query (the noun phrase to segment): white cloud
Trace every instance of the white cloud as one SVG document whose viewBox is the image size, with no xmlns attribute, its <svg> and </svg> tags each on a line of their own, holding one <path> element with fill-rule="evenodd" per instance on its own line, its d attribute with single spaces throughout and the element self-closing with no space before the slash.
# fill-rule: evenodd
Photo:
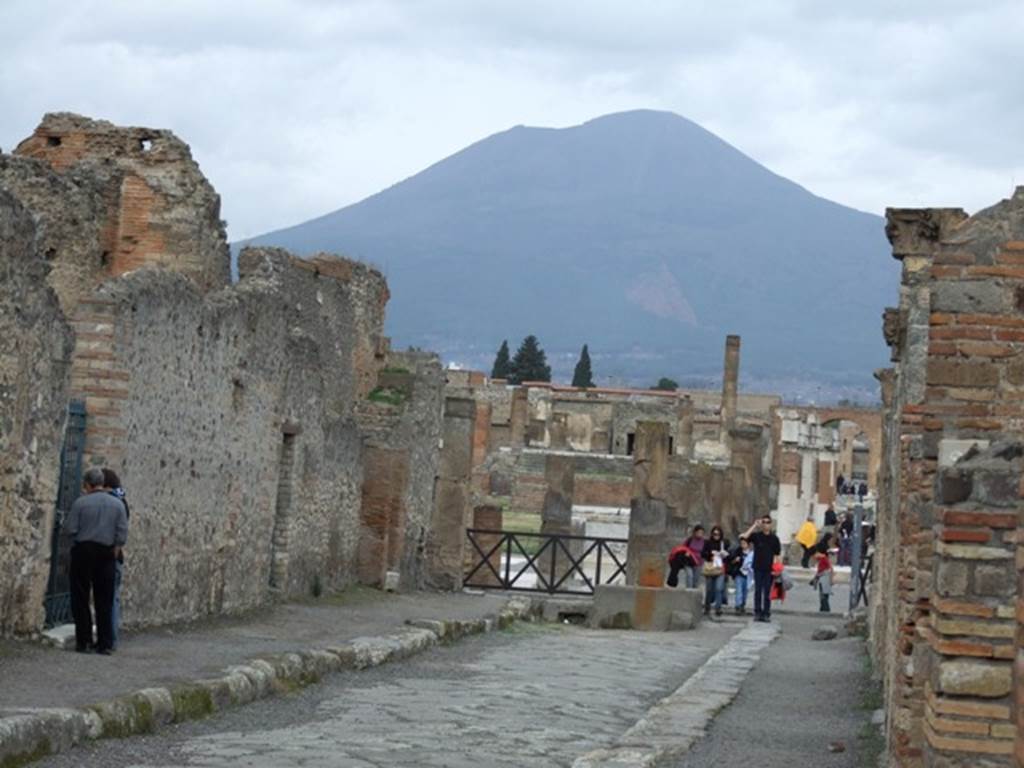
<svg viewBox="0 0 1024 768">
<path fill-rule="evenodd" d="M 640 107 L 668 109 L 693 119 L 771 168 L 824 196 L 877 213 L 886 205 L 960 205 L 972 210 L 987 206 L 1024 181 L 1024 110 L 1017 81 L 1024 68 L 1024 17 L 1016 0 L 964 3 L 916 0 L 898 5 L 872 0 L 843 6 L 796 0 L 743 4 L 685 4 L 672 0 L 635 0 L 629 4 L 578 0 L 480 3 L 476 0 L 270 0 L 266 2 L 10 0 L 0 18 L 0 147 L 9 148 L 30 132 L 46 110 L 72 110 L 122 123 L 170 127 L 186 140 L 221 194 L 233 239 L 295 223 L 360 199 L 489 134 L 519 124 L 565 126 L 612 111 Z"/>
</svg>

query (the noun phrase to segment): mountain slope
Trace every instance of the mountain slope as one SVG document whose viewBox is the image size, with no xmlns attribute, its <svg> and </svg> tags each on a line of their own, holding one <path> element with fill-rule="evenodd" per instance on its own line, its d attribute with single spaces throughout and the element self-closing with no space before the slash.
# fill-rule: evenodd
<svg viewBox="0 0 1024 768">
<path fill-rule="evenodd" d="M 594 372 L 647 380 L 653 374 L 713 373 L 719 369 L 724 334 L 743 334 L 743 370 L 765 376 L 867 377 L 885 358 L 879 323 L 882 307 L 895 301 L 897 264 L 889 257 L 881 218 L 834 204 L 773 173 L 692 122 L 671 113 L 640 111 L 609 115 L 566 129 L 516 127 L 488 138 L 359 203 L 302 224 L 255 238 L 252 242 L 285 246 L 298 252 L 335 251 L 375 263 L 385 270 L 392 292 L 388 328 L 396 343 L 435 348 L 450 357 L 490 356 L 504 337 L 514 343 L 534 332 L 552 356 L 575 353 L 586 341 L 604 362 Z"/>
</svg>

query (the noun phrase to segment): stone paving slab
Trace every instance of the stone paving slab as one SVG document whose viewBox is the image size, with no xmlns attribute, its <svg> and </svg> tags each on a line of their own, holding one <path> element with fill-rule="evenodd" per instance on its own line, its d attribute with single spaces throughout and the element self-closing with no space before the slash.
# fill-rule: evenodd
<svg viewBox="0 0 1024 768">
<path fill-rule="evenodd" d="M 706 623 L 695 631 L 670 633 L 588 629 L 573 625 L 517 622 L 508 632 L 479 635 L 457 644 L 436 647 L 402 663 L 335 675 L 316 686 L 133 739 L 97 741 L 45 761 L 44 768 L 454 768 L 521 768 L 525 766 L 568 768 L 581 753 L 612 745 L 617 737 L 644 716 L 650 707 L 680 686 L 739 631 L 739 625 Z"/>
<path fill-rule="evenodd" d="M 293 630 L 279 632 L 272 643 L 238 644 L 230 664 L 213 676 L 195 674 L 209 670 L 195 664 L 173 667 L 181 653 L 172 653 L 150 668 L 150 682 L 171 672 L 176 681 L 168 686 L 150 685 L 111 698 L 76 707 L 48 707 L 6 706 L 0 719 L 0 765 L 19 765 L 52 753 L 63 751 L 85 740 L 151 732 L 165 725 L 190 720 L 316 682 L 327 674 L 343 670 L 358 670 L 406 658 L 430 647 L 468 635 L 508 628 L 514 621 L 532 616 L 534 608 L 528 599 L 465 601 L 461 596 L 451 595 L 441 604 L 471 618 L 429 619 L 406 618 L 408 627 L 386 635 L 345 638 L 355 630 L 378 626 L 377 622 L 353 622 L 337 632 L 336 642 L 328 644 L 320 632 L 310 632 L 310 627 L 284 623 Z M 51 651 L 57 657 L 66 656 L 81 664 L 91 660 L 101 665 L 122 692 L 125 685 L 120 664 L 105 666 L 112 659 L 119 661 L 126 653 L 108 657 Z M 39 658 L 30 652 L 6 665 L 3 690 L 9 698 L 18 685 L 17 675 L 31 673 L 31 663 L 40 664 Z M 226 628 L 206 628 L 198 634 L 205 638 L 229 643 L 240 625 L 233 623 Z M 389 628 L 398 626 L 406 607 L 393 612 Z M 269 654 L 267 650 L 284 641 L 292 650 Z M 297 649 L 312 636 L 317 638 L 319 647 Z M 245 660 L 244 651 L 256 647 L 263 653 Z M 416 610 L 421 617 L 429 601 L 416 602 Z M 243 631 L 259 633 L 260 629 L 242 624 Z M 334 619 L 346 618 L 346 611 L 337 610 Z M 491 614 L 482 614 L 484 608 L 498 609 Z M 74 691 L 74 678 L 65 687 Z M 293 614 L 287 605 L 280 613 Z M 7 668 L 15 673 L 8 679 Z M 265 617 L 258 620 L 269 627 Z"/>
</svg>

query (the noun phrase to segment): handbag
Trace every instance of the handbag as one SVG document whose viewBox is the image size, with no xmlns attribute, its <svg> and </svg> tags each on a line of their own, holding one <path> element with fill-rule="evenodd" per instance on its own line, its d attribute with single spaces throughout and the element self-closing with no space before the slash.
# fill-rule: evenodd
<svg viewBox="0 0 1024 768">
<path fill-rule="evenodd" d="M 720 566 L 715 566 L 714 564 L 706 562 L 702 568 L 702 574 L 705 576 L 712 576 L 710 577 L 718 576 L 723 574 L 723 568 Z"/>
</svg>

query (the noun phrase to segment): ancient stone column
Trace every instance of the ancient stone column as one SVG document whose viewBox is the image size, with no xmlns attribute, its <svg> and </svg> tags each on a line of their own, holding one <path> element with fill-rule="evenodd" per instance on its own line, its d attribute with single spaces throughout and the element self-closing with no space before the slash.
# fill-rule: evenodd
<svg viewBox="0 0 1024 768">
<path fill-rule="evenodd" d="M 465 529 L 470 519 L 470 482 L 472 469 L 473 441 L 476 413 L 476 405 L 472 399 L 449 397 L 445 402 L 443 429 L 443 446 L 441 452 L 437 489 L 427 548 L 428 578 L 432 586 L 447 589 L 461 589 L 466 538 Z"/>
<path fill-rule="evenodd" d="M 743 522 L 767 511 L 767 499 L 762 497 L 761 488 L 762 462 L 762 440 L 763 428 L 757 425 L 740 425 L 732 428 L 729 433 L 731 447 L 730 466 L 744 469 L 744 503 L 748 508 L 743 510 L 737 521 L 726 521 L 730 526 L 734 524 L 738 527 L 743 527 Z"/>
<path fill-rule="evenodd" d="M 689 396 L 684 396 L 680 401 L 677 411 L 678 415 L 678 436 L 676 454 L 682 458 L 688 460 L 692 457 L 693 447 L 694 405 Z"/>
<path fill-rule="evenodd" d="M 529 415 L 528 398 L 528 390 L 524 387 L 520 386 L 515 388 L 512 397 L 510 417 L 511 446 L 514 451 L 518 451 L 526 445 L 526 434 Z"/>
<path fill-rule="evenodd" d="M 572 526 L 572 510 L 575 470 L 573 456 L 548 455 L 545 460 L 545 474 L 546 488 L 542 511 L 541 533 L 546 534 L 571 535 L 573 531 Z M 553 543 L 545 554 L 537 560 L 537 566 L 546 579 L 550 580 L 552 559 L 551 554 L 556 547 L 554 580 L 558 582 L 569 569 L 569 556 L 563 548 Z M 567 548 L 570 543 L 564 542 Z"/>
<path fill-rule="evenodd" d="M 490 531 L 501 531 L 503 523 L 503 513 L 500 506 L 486 504 L 475 506 L 473 510 L 473 528 Z M 502 549 L 500 548 L 488 558 L 491 567 L 482 564 L 470 582 L 479 585 L 491 585 L 496 586 L 500 584 L 500 579 L 495 576 L 495 572 L 502 576 Z M 499 533 L 492 534 L 476 534 L 475 539 L 480 549 L 486 554 L 502 539 Z M 482 559 L 480 553 L 467 540 L 466 561 L 467 569 L 471 569 Z"/>
<path fill-rule="evenodd" d="M 736 335 L 728 335 L 726 339 L 724 362 L 722 397 L 721 402 L 719 440 L 728 447 L 730 443 L 730 436 L 729 432 L 735 425 L 737 409 L 737 402 L 740 344 L 740 337 Z"/>
<path fill-rule="evenodd" d="M 629 525 L 626 584 L 640 586 L 663 587 L 670 545 L 667 529 L 671 510 L 667 502 L 668 484 L 668 457 L 669 431 L 666 422 L 644 422 L 637 423 L 633 459 L 633 492 Z"/>
</svg>

